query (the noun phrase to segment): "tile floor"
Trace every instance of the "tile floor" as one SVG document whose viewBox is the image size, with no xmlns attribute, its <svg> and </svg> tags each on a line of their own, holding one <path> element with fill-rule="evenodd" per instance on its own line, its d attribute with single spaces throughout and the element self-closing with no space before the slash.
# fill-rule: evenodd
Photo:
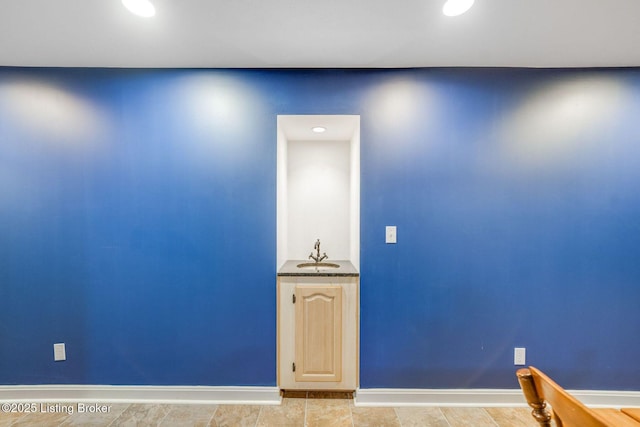
<svg viewBox="0 0 640 427">
<path fill-rule="evenodd" d="M 63 404 L 72 407 L 73 415 L 54 408 L 44 413 L 39 410 L 32 414 L 0 413 L 0 427 L 17 426 L 178 426 L 245 426 L 249 427 L 268 426 L 286 427 L 291 426 L 323 426 L 332 427 L 347 426 L 441 427 L 538 427 L 526 408 L 469 408 L 405 407 L 355 407 L 351 399 L 339 398 L 320 398 L 298 396 L 284 398 L 281 406 L 237 405 L 224 405 L 108 403 L 109 411 L 104 413 L 79 413 L 77 404 Z"/>
</svg>

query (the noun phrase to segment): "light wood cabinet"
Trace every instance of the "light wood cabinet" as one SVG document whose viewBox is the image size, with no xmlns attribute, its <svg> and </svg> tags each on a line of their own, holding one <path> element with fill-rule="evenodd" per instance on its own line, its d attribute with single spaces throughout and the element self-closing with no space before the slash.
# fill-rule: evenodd
<svg viewBox="0 0 640 427">
<path fill-rule="evenodd" d="M 278 277 L 278 385 L 282 389 L 331 390 L 356 390 L 358 382 L 358 317 L 358 277 L 293 277 Z"/>
<path fill-rule="evenodd" d="M 297 285 L 294 292 L 295 298 L 295 378 L 297 382 L 311 381 L 334 382 L 341 382 L 342 372 L 342 287 L 338 285 L 316 286 Z"/>
</svg>

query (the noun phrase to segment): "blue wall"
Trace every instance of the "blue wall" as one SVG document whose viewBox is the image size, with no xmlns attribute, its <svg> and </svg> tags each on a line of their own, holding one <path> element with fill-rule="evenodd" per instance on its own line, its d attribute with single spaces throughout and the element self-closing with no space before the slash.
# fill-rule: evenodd
<svg viewBox="0 0 640 427">
<path fill-rule="evenodd" d="M 640 283 L 640 69 L 583 70 L 453 69 L 419 70 L 137 70 L 0 68 L 0 384 L 72 383 L 77 384 L 275 385 L 275 210 L 276 114 L 361 114 L 361 164 L 361 387 L 516 388 L 513 346 L 527 347 L 528 362 L 549 372 L 568 388 L 639 389 Z M 68 361 L 52 362 L 52 343 L 66 342 Z M 384 225 L 398 225 L 398 245 L 384 245 Z"/>
</svg>

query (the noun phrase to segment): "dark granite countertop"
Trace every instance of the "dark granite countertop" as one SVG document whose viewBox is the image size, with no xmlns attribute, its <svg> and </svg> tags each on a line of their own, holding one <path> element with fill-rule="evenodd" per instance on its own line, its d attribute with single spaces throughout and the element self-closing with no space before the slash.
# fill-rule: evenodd
<svg viewBox="0 0 640 427">
<path fill-rule="evenodd" d="M 310 263 L 310 260 L 289 260 L 281 267 L 277 273 L 277 276 L 309 276 L 348 277 L 359 277 L 359 274 L 351 262 L 346 260 L 326 260 L 326 262 L 340 265 L 336 268 L 329 267 L 327 268 L 298 268 L 297 265 L 303 263 Z"/>
</svg>

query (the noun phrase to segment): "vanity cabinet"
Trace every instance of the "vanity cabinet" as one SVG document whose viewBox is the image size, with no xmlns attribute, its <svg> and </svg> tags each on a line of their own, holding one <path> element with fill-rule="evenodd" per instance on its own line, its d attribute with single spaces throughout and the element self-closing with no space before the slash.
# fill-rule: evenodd
<svg viewBox="0 0 640 427">
<path fill-rule="evenodd" d="M 293 276 L 278 276 L 278 384 L 281 389 L 325 390 L 356 390 L 358 383 L 358 358 L 359 312 L 358 308 L 359 290 L 359 277 Z"/>
<path fill-rule="evenodd" d="M 309 286 L 297 285 L 294 290 L 295 332 L 295 382 L 319 381 L 324 382 L 340 382 L 342 378 L 342 285 L 313 285 Z"/>
</svg>

